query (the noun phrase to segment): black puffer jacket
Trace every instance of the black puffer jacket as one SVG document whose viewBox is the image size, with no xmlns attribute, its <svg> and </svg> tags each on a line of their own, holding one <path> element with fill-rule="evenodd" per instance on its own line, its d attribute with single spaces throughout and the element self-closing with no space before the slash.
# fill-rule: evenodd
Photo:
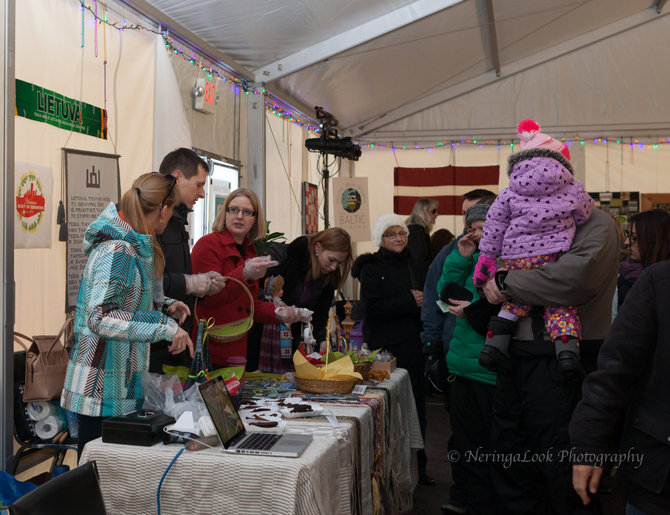
<svg viewBox="0 0 670 515">
<path fill-rule="evenodd" d="M 161 235 L 157 235 L 157 239 L 165 257 L 165 268 L 163 278 L 164 295 L 185 302 L 193 312 L 195 297 L 186 294 L 186 287 L 184 274 L 192 274 L 192 265 L 189 246 L 189 234 L 186 229 L 187 217 L 190 210 L 182 203 L 173 209 L 173 214 L 164 231 Z M 192 318 L 188 317 L 182 326 L 189 333 L 192 326 Z"/>
<path fill-rule="evenodd" d="M 607 444 L 617 426 L 616 420 L 627 410 L 627 420 L 620 449 L 622 460 L 616 477 L 623 482 L 629 502 L 649 514 L 670 514 L 670 392 L 670 265 L 670 260 L 649 267 L 640 277 L 628 294 L 599 353 L 597 370 L 589 375 L 584 382 L 582 400 L 575 409 L 570 426 L 570 435 L 574 455 L 571 460 L 576 463 L 598 465 L 593 458 L 609 452 Z"/>
<path fill-rule="evenodd" d="M 416 348 L 420 353 L 421 312 L 411 292 L 412 286 L 408 249 L 398 253 L 381 248 L 376 253 L 360 255 L 353 264 L 352 276 L 359 279 L 361 286 L 360 296 L 363 309 L 363 317 L 364 339 L 373 350 L 381 347 L 395 349 L 397 353 L 411 352 Z"/>
<path fill-rule="evenodd" d="M 299 301 L 305 287 L 306 280 L 311 271 L 311 262 L 308 245 L 308 240 L 305 235 L 297 238 L 287 246 L 287 257 L 276 267 L 269 272 L 273 275 L 281 275 L 284 279 L 284 293 L 282 299 L 287 305 L 294 305 L 307 308 L 313 311 L 312 323 L 314 331 L 313 335 L 317 342 L 325 341 L 325 331 L 328 314 L 333 301 L 335 287 L 323 284 L 322 278 L 312 281 L 310 276 L 309 286 L 312 294 L 311 301 L 305 305 Z M 301 324 L 292 324 L 292 329 L 295 345 L 302 339 L 301 331 Z"/>
</svg>

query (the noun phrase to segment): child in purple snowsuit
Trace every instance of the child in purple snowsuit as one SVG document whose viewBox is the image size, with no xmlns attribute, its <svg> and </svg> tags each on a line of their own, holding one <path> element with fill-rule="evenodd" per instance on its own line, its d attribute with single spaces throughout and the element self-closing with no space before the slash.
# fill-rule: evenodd
<svg viewBox="0 0 670 515">
<path fill-rule="evenodd" d="M 505 269 L 531 269 L 543 267 L 546 263 L 556 261 L 571 245 L 577 226 L 588 221 L 594 202 L 573 177 L 574 172 L 569 160 L 569 152 L 566 145 L 540 132 L 540 126 L 532 120 L 524 120 L 519 124 L 518 131 L 521 141 L 521 151 L 510 156 L 508 160 L 509 187 L 501 192 L 489 210 L 479 246 L 480 256 L 473 277 L 474 285 L 480 287 L 495 276 L 496 258 L 499 254 Z M 560 370 L 567 375 L 578 375 L 582 373 L 579 351 L 579 341 L 581 337 L 581 327 L 575 306 L 545 307 L 544 314 L 545 326 L 554 344 Z M 499 313 L 491 319 L 485 345 L 479 359 L 481 365 L 491 370 L 503 372 L 508 371 L 511 364 L 508 347 L 518 319 L 527 316 L 532 307 L 505 302 Z"/>
</svg>

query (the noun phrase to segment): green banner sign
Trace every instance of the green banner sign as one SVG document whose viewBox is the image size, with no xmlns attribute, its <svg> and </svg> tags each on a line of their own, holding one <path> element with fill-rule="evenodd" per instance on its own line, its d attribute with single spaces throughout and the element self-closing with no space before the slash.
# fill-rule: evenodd
<svg viewBox="0 0 670 515">
<path fill-rule="evenodd" d="M 106 111 L 98 107 L 76 100 L 27 82 L 16 79 L 16 110 L 15 114 L 29 119 L 46 123 L 67 130 L 85 134 L 107 140 Z"/>
</svg>

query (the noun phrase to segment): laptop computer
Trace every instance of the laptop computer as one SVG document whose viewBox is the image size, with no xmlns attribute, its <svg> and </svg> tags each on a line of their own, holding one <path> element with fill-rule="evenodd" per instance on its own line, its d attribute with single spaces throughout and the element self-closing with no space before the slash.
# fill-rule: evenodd
<svg viewBox="0 0 670 515">
<path fill-rule="evenodd" d="M 247 432 L 237 410 L 233 403 L 222 376 L 218 376 L 198 386 L 200 394 L 206 406 L 215 427 L 218 436 L 226 452 L 240 454 L 264 455 L 288 457 L 299 457 L 312 440 L 312 435 L 285 433 L 281 434 L 261 432 Z"/>
</svg>

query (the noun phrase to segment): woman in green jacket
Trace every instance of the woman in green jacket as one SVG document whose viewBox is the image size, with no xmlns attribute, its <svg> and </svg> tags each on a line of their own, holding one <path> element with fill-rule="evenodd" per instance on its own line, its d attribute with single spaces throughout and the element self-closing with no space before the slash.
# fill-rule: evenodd
<svg viewBox="0 0 670 515">
<path fill-rule="evenodd" d="M 478 256 L 477 245 L 483 233 L 483 228 L 489 205 L 480 203 L 469 208 L 466 214 L 466 235 L 459 240 L 457 247 L 445 260 L 442 275 L 437 285 L 437 295 L 449 306 L 449 312 L 458 317 L 447 355 L 447 364 L 453 380 L 450 391 L 451 399 L 450 418 L 458 453 L 450 453 L 450 458 L 461 461 L 465 472 L 467 496 L 466 505 L 469 514 L 486 514 L 495 513 L 495 503 L 490 468 L 490 443 L 493 412 L 492 401 L 497 375 L 479 365 L 478 359 L 485 340 L 484 332 L 490 315 L 496 314 L 496 308 L 480 298 L 472 282 L 472 276 Z"/>
</svg>

